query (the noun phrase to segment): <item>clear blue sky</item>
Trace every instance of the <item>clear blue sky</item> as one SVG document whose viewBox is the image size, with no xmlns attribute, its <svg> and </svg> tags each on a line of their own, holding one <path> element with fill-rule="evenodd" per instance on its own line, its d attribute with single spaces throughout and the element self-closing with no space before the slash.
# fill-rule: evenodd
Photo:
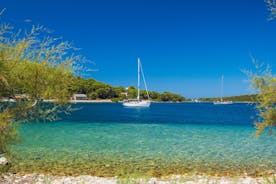
<svg viewBox="0 0 276 184">
<path fill-rule="evenodd" d="M 220 95 L 220 76 L 224 74 L 224 95 L 237 95 L 250 93 L 249 84 L 243 81 L 247 78 L 240 70 L 254 68 L 250 56 L 252 55 L 261 62 L 270 63 L 275 71 L 276 63 L 276 21 L 267 21 L 269 14 L 263 0 L 154 0 L 42 0 L 0 0 L 0 8 L 7 9 L 1 20 L 19 26 L 26 26 L 30 24 L 41 24 L 54 31 L 65 39 L 73 42 L 75 46 L 82 48 L 81 53 L 96 62 L 91 68 L 99 71 L 91 72 L 89 76 L 101 81 L 114 85 L 136 85 L 136 71 L 137 57 L 140 56 L 150 90 L 163 91 L 170 91 L 181 94 L 187 97 L 211 97 Z"/>
</svg>

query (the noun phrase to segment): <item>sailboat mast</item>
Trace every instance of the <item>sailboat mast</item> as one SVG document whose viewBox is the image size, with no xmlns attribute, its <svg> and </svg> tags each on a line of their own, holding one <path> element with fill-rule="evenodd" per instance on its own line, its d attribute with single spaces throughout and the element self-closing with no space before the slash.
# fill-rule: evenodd
<svg viewBox="0 0 276 184">
<path fill-rule="evenodd" d="M 222 74 L 221 83 L 221 103 L 223 100 L 223 84 L 224 76 Z"/>
<path fill-rule="evenodd" d="M 140 59 L 138 56 L 138 87 L 137 85 L 138 89 L 138 93 L 137 98 L 139 100 L 140 99 L 139 95 L 140 97 Z"/>
</svg>

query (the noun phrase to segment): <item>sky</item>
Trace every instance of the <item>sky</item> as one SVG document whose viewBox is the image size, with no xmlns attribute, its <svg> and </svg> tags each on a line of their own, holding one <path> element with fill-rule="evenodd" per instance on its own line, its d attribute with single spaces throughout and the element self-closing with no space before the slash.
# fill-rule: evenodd
<svg viewBox="0 0 276 184">
<path fill-rule="evenodd" d="M 38 0 L 0 0 L 0 9 L 7 8 L 0 20 L 19 27 L 27 27 L 31 25 L 43 25 L 81 49 L 81 54 L 95 62 L 86 66 L 92 71 L 83 76 L 88 77 L 117 86 L 128 86 L 137 84 L 137 58 L 140 56 L 149 90 L 160 91 L 169 91 L 180 94 L 189 98 L 220 96 L 220 81 L 222 74 L 224 78 L 224 96 L 251 94 L 250 84 L 246 81 L 247 77 L 242 71 L 254 69 L 251 56 L 261 63 L 270 64 L 275 71 L 276 64 L 276 21 L 268 21 L 269 13 L 263 0 Z"/>
</svg>

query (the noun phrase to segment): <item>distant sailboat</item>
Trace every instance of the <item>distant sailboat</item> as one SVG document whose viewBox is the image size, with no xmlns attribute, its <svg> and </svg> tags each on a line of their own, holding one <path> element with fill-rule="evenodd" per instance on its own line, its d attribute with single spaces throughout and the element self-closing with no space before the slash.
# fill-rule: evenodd
<svg viewBox="0 0 276 184">
<path fill-rule="evenodd" d="M 222 75 L 221 82 L 221 96 L 220 101 L 212 102 L 216 105 L 220 105 L 233 104 L 233 102 L 231 101 L 224 101 L 223 98 L 223 82 L 224 78 Z"/>
<path fill-rule="evenodd" d="M 140 60 L 140 58 L 138 58 L 138 86 L 137 84 L 138 90 L 137 99 L 132 99 L 124 100 L 123 102 L 123 106 L 130 107 L 149 107 L 151 103 L 149 99 L 149 94 L 148 92 L 146 83 L 142 67 Z M 142 76 L 146 90 L 147 95 L 148 99 L 149 100 L 141 100 L 140 97 L 140 73 L 142 73 Z"/>
</svg>

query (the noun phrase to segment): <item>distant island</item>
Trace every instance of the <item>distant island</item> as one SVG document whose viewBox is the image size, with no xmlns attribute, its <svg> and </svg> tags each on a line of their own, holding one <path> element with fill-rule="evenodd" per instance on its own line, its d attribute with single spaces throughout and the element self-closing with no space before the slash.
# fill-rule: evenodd
<svg viewBox="0 0 276 184">
<path fill-rule="evenodd" d="M 223 97 L 223 100 L 237 102 L 256 102 L 257 100 L 257 94 L 250 94 L 252 95 L 247 95 L 231 96 Z M 221 98 L 220 97 L 217 97 L 213 98 L 200 98 L 197 100 L 204 102 L 213 101 L 217 101 Z"/>
</svg>

